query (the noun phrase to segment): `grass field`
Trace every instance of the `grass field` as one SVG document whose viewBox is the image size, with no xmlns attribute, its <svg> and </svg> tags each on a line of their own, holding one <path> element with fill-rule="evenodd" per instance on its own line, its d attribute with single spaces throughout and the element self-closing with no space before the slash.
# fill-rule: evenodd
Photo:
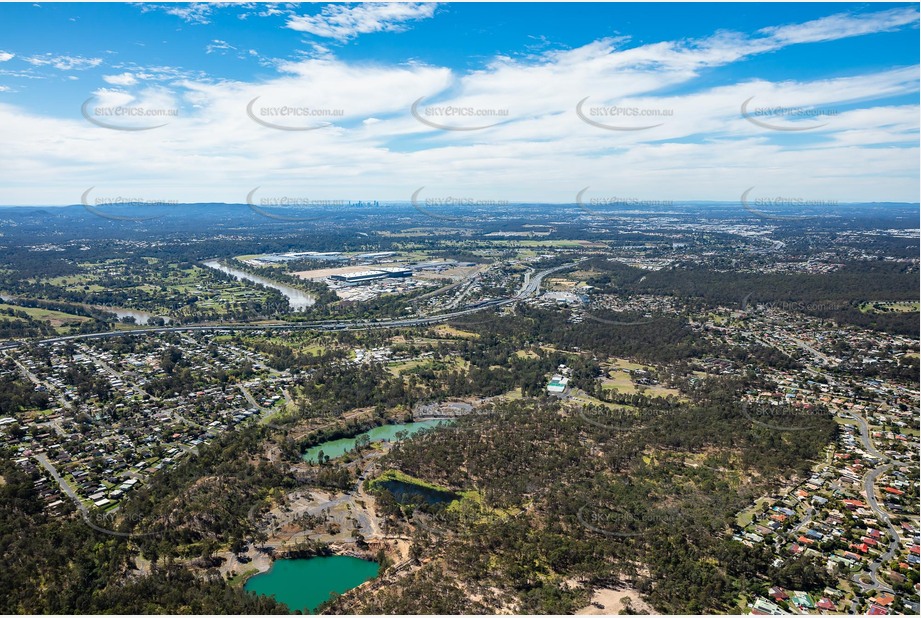
<svg viewBox="0 0 921 618">
<path fill-rule="evenodd" d="M 403 373 L 430 363 L 426 360 L 410 360 L 394 363 L 388 363 L 387 368 L 390 373 L 394 376 L 398 376 Z"/>
<path fill-rule="evenodd" d="M 520 387 L 516 387 L 510 391 L 499 396 L 504 400 L 511 401 L 516 401 L 522 399 L 523 397 L 522 391 Z"/>
<path fill-rule="evenodd" d="M 602 385 L 604 389 L 616 389 L 618 393 L 628 394 L 632 394 L 636 392 L 636 386 L 629 375 L 619 370 L 609 371 L 609 377 L 602 380 Z"/>
<path fill-rule="evenodd" d="M 51 285 L 72 291 L 87 291 L 96 292 L 105 289 L 103 286 L 93 283 L 97 278 L 91 274 L 81 274 L 50 278 L 44 281 Z"/>
<path fill-rule="evenodd" d="M 616 389 L 618 393 L 627 394 L 633 394 L 637 392 L 637 387 L 630 376 L 626 371 L 633 370 L 648 369 L 644 366 L 622 358 L 615 358 L 610 360 L 606 367 L 607 373 L 607 377 L 602 380 L 602 386 L 606 389 Z"/>
<path fill-rule="evenodd" d="M 886 312 L 899 313 L 918 312 L 921 305 L 918 301 L 870 301 L 860 306 L 860 311 L 864 313 L 888 313 Z"/>
<path fill-rule="evenodd" d="M 616 389 L 618 393 L 627 394 L 634 394 L 640 392 L 650 397 L 665 397 L 669 395 L 680 397 L 681 393 L 677 389 L 669 388 L 659 384 L 647 385 L 636 385 L 628 371 L 643 370 L 651 370 L 652 368 L 621 358 L 612 358 L 606 365 L 607 377 L 602 379 L 602 386 L 606 389 Z"/>
<path fill-rule="evenodd" d="M 764 497 L 756 500 L 756 503 L 750 508 L 743 511 L 738 514 L 736 519 L 739 526 L 744 527 L 751 524 L 756 514 L 760 513 L 763 504 L 767 502 L 772 502 L 771 498 Z"/>
<path fill-rule="evenodd" d="M 328 348 L 320 343 L 316 342 L 311 342 L 311 343 L 304 345 L 297 346 L 297 347 L 301 353 L 306 354 L 317 356 L 324 354 Z"/>
<path fill-rule="evenodd" d="M 514 354 L 518 358 L 527 358 L 531 359 L 539 357 L 536 353 L 530 350 L 519 350 Z"/>
<path fill-rule="evenodd" d="M 32 319 L 42 321 L 49 321 L 53 327 L 58 327 L 65 323 L 83 322 L 91 320 L 90 318 L 53 310 L 20 306 L 0 303 L 0 308 L 5 309 L 11 309 L 24 312 Z"/>
<path fill-rule="evenodd" d="M 392 375 L 397 376 L 411 371 L 420 367 L 430 367 L 436 371 L 466 370 L 470 364 L 459 356 L 453 356 L 439 361 L 430 358 L 416 359 L 391 363 L 388 363 L 387 369 Z"/>
<path fill-rule="evenodd" d="M 480 334 L 462 330 L 446 324 L 441 324 L 433 328 L 433 329 L 436 334 L 443 336 L 457 338 L 478 338 Z"/>
<path fill-rule="evenodd" d="M 117 278 L 130 285 L 119 289 L 131 296 L 131 308 L 147 311 L 159 315 L 171 316 L 194 314 L 198 310 L 214 311 L 219 314 L 225 314 L 228 307 L 240 306 L 253 301 L 260 302 L 266 298 L 266 293 L 246 283 L 238 281 L 218 281 L 212 278 L 210 269 L 196 265 L 182 269 L 178 263 L 166 263 L 153 258 L 143 258 L 151 268 L 139 270 L 124 260 L 107 260 L 96 262 L 83 262 L 78 265 L 83 272 L 34 281 L 72 292 L 90 293 L 105 292 L 108 279 Z M 199 299 L 193 307 L 185 307 L 188 296 L 195 296 Z M 171 309 L 178 306 L 184 307 L 178 311 Z"/>
<path fill-rule="evenodd" d="M 569 397 L 568 402 L 580 405 L 591 405 L 602 406 L 614 410 L 627 410 L 634 409 L 630 406 L 602 401 L 590 395 L 579 389 L 574 388 L 569 391 Z"/>
</svg>

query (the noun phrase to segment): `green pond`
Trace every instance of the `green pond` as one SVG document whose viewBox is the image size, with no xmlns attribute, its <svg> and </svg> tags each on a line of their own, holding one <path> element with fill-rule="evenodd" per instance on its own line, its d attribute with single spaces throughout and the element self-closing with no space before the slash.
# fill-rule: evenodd
<svg viewBox="0 0 921 618">
<path fill-rule="evenodd" d="M 316 463 L 320 450 L 331 459 L 341 457 L 354 448 L 356 441 L 359 436 L 367 435 L 372 442 L 392 441 L 396 439 L 396 434 L 402 431 L 410 435 L 424 429 L 434 427 L 446 421 L 434 419 L 400 424 L 382 425 L 354 437 L 331 440 L 309 448 L 304 453 L 302 457 L 305 461 Z"/>
<path fill-rule="evenodd" d="M 243 589 L 258 594 L 272 596 L 278 601 L 284 603 L 293 611 L 300 610 L 306 613 L 314 610 L 334 593 L 343 593 L 375 577 L 378 573 L 379 567 L 377 563 L 348 556 L 322 556 L 303 559 L 286 559 L 276 560 L 269 571 L 253 576 L 247 581 Z"/>
<path fill-rule="evenodd" d="M 460 497 L 452 492 L 443 491 L 398 480 L 387 480 L 379 483 L 379 486 L 391 492 L 397 502 L 401 504 L 406 504 L 414 502 L 419 499 L 430 505 L 456 500 Z"/>
</svg>

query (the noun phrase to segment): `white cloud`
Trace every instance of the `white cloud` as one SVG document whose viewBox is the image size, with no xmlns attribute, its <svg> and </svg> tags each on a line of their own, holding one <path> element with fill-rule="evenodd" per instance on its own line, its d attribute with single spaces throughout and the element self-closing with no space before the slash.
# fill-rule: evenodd
<svg viewBox="0 0 921 618">
<path fill-rule="evenodd" d="M 117 66 L 141 81 L 165 84 L 139 93 L 105 89 L 97 91 L 94 105 L 181 109 L 159 129 L 129 134 L 105 130 L 86 122 L 43 116 L 0 101 L 0 121 L 8 147 L 0 152 L 0 179 L 10 200 L 19 203 L 76 203 L 89 178 L 113 191 L 144 191 L 169 200 L 241 202 L 255 185 L 284 196 L 311 186 L 311 198 L 405 200 L 421 185 L 431 194 L 519 200 L 573 202 L 577 190 L 589 185 L 594 195 L 617 195 L 653 199 L 737 199 L 743 190 L 754 185 L 759 193 L 845 201 L 918 200 L 918 103 L 889 104 L 890 99 L 918 94 L 918 66 L 900 67 L 823 79 L 791 81 L 746 80 L 702 87 L 695 81 L 702 68 L 731 64 L 753 53 L 794 44 L 790 25 L 783 40 L 764 32 L 752 37 L 727 32 L 696 41 L 669 41 L 631 47 L 622 39 L 596 41 L 572 50 L 548 52 L 522 60 L 499 57 L 480 70 L 461 74 L 448 68 L 412 63 L 393 65 L 346 62 L 325 56 L 277 63 L 278 76 L 253 83 L 209 78 L 167 67 Z M 409 107 L 422 96 L 425 105 L 509 109 L 506 123 L 486 130 L 466 132 L 438 131 L 411 117 Z M 756 126 L 741 117 L 740 105 L 752 96 L 754 105 L 838 109 L 822 128 L 791 136 Z M 575 113 L 576 103 L 587 96 L 591 104 L 673 110 L 661 127 L 639 132 L 606 131 L 585 124 Z M 311 132 L 281 132 L 253 122 L 246 114 L 247 103 L 258 97 L 257 106 L 342 110 L 342 116 L 318 119 L 332 124 Z M 868 15 L 837 22 L 839 31 L 858 32 L 860 18 L 887 29 L 892 21 Z M 813 26 L 796 40 L 820 36 L 826 29 Z M 302 119 L 278 118 L 277 124 L 298 124 Z M 468 122 L 457 116 L 442 121 L 445 125 Z M 46 184 L 51 161 L 56 183 Z M 160 119 L 144 119 L 137 122 L 160 124 Z M 646 120 L 624 117 L 623 124 Z"/>
<path fill-rule="evenodd" d="M 302 16 L 294 15 L 288 19 L 287 27 L 294 30 L 343 41 L 353 38 L 361 34 L 377 32 L 397 32 L 408 28 L 407 23 L 433 17 L 435 10 L 435 3 L 364 3 L 353 6 L 334 4 L 326 5 L 319 14 Z"/>
<path fill-rule="evenodd" d="M 24 58 L 25 61 L 35 66 L 51 66 L 59 70 L 65 71 L 72 70 L 85 70 L 93 68 L 101 64 L 102 58 L 87 58 L 79 56 L 57 55 L 46 53 L 47 54 L 33 56 Z"/>
<path fill-rule="evenodd" d="M 220 52 L 224 54 L 228 51 L 232 51 L 238 49 L 225 41 L 218 39 L 214 39 L 211 43 L 206 46 L 206 53 L 209 54 L 216 52 Z"/>
<path fill-rule="evenodd" d="M 259 12 L 258 15 L 263 17 L 268 16 L 273 16 L 285 14 L 288 12 L 285 10 L 279 9 L 277 4 L 273 3 L 268 3 L 264 5 L 263 4 L 264 10 Z"/>
<path fill-rule="evenodd" d="M 191 3 L 186 5 L 167 5 L 145 4 L 140 5 L 142 12 L 148 12 L 158 10 L 177 17 L 188 23 L 195 24 L 206 24 L 210 23 L 210 16 L 214 9 L 222 6 L 226 6 L 227 3 Z"/>
<path fill-rule="evenodd" d="M 860 35 L 894 30 L 906 25 L 918 23 L 918 12 L 913 6 L 880 11 L 867 15 L 859 15 L 844 13 L 830 16 L 799 24 L 764 28 L 760 32 L 769 35 L 772 40 L 784 44 L 830 41 Z"/>
<path fill-rule="evenodd" d="M 207 79 L 207 75 L 201 71 L 194 71 L 182 69 L 175 67 L 158 65 L 142 66 L 132 62 L 114 64 L 113 69 L 124 71 L 131 74 L 138 80 L 161 82 L 166 82 L 186 79 L 203 81 Z"/>
<path fill-rule="evenodd" d="M 0 62 L 6 62 L 10 60 L 15 57 L 15 54 L 1 50 L 0 51 Z"/>
<path fill-rule="evenodd" d="M 134 74 L 128 72 L 116 75 L 104 75 L 103 80 L 110 84 L 120 86 L 128 86 L 135 85 L 138 81 Z"/>
</svg>

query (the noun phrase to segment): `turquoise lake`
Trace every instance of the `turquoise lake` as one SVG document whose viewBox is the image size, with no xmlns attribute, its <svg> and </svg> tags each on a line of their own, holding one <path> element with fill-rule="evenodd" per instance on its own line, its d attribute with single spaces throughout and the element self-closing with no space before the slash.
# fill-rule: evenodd
<svg viewBox="0 0 921 618">
<path fill-rule="evenodd" d="M 246 582 L 244 589 L 253 593 L 270 596 L 285 604 L 293 611 L 311 612 L 330 597 L 333 593 L 343 593 L 377 576 L 379 568 L 377 563 L 348 556 L 320 556 L 304 559 L 283 559 L 275 561 L 269 571 L 253 576 Z"/>
<path fill-rule="evenodd" d="M 396 439 L 396 434 L 402 431 L 410 435 L 424 429 L 434 427 L 446 421 L 435 419 L 400 424 L 384 425 L 376 427 L 355 437 L 338 439 L 325 442 L 307 449 L 301 457 L 306 461 L 316 463 L 319 452 L 323 451 L 324 455 L 332 459 L 340 457 L 354 448 L 357 437 L 367 435 L 372 442 L 388 442 Z"/>
</svg>

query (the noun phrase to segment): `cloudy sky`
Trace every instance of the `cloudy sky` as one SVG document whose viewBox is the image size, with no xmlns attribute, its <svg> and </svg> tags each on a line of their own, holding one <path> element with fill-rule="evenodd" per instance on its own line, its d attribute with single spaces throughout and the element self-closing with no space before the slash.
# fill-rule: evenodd
<svg viewBox="0 0 921 618">
<path fill-rule="evenodd" d="M 435 3 L 297 4 L 0 4 L 0 205 L 74 205 L 89 186 L 101 194 L 200 202 L 242 202 L 257 185 L 261 194 L 319 199 L 407 200 L 422 186 L 427 195 L 535 202 L 573 202 L 578 191 L 648 200 L 735 200 L 752 186 L 751 198 L 780 196 L 828 201 L 919 201 L 919 17 L 917 4 L 497 4 Z"/>
</svg>

